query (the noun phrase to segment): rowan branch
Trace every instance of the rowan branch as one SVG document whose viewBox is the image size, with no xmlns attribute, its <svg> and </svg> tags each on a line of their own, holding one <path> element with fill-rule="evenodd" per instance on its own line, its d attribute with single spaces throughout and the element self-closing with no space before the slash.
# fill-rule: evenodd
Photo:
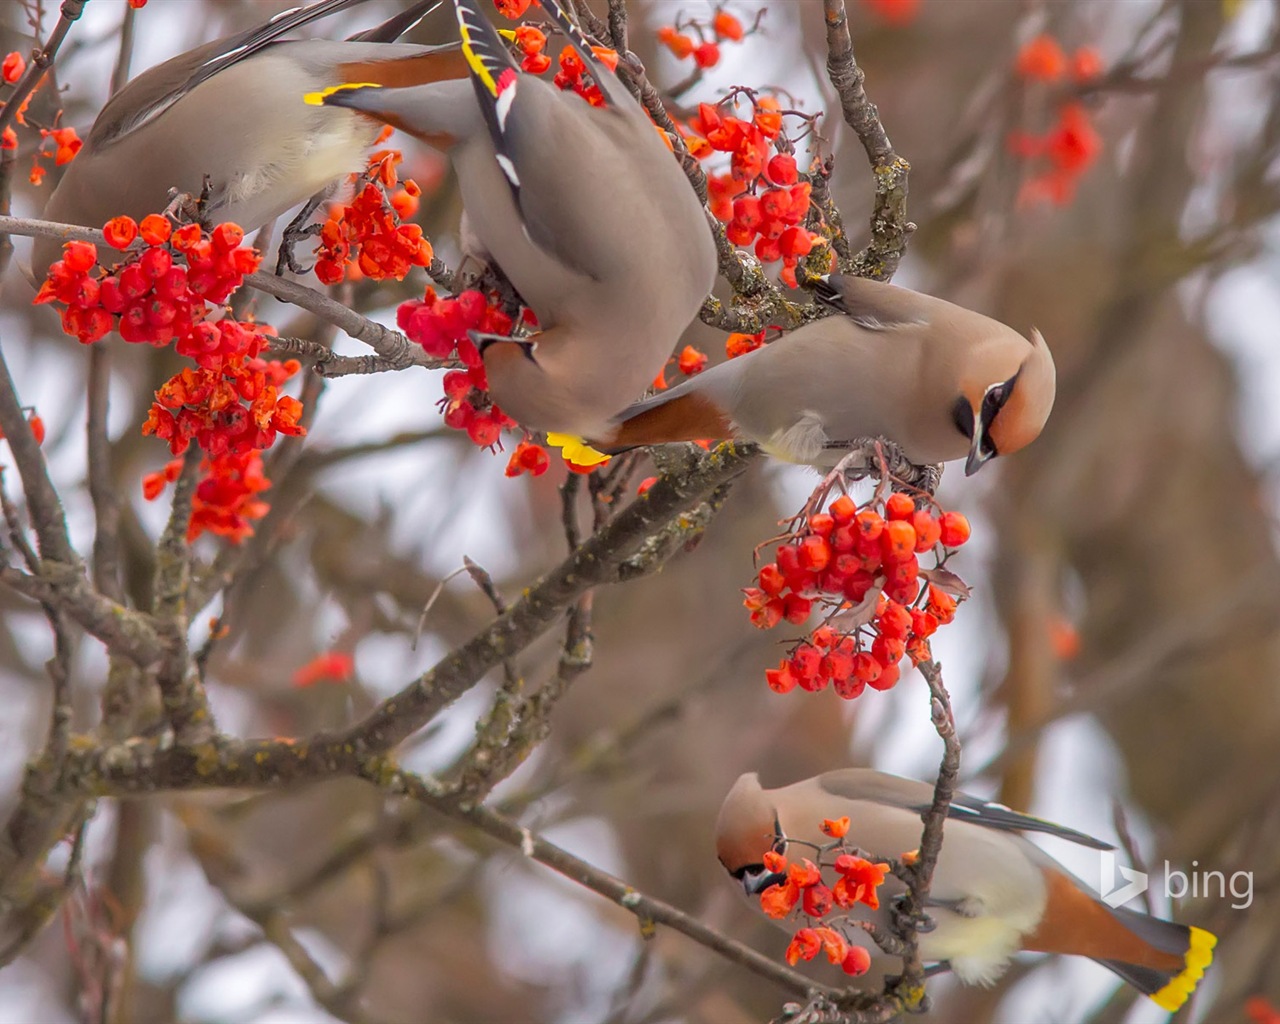
<svg viewBox="0 0 1280 1024">
<path fill-rule="evenodd" d="M 839 99 L 846 123 L 851 127 L 864 147 L 876 180 L 875 199 L 870 223 L 871 237 L 868 246 L 854 258 L 848 270 L 859 276 L 883 280 L 891 279 L 905 251 L 908 238 L 916 226 L 907 220 L 906 209 L 910 164 L 895 152 L 874 106 L 867 97 L 864 86 L 865 74 L 856 62 L 848 22 L 845 0 L 823 0 L 828 50 L 827 73 Z"/>
</svg>

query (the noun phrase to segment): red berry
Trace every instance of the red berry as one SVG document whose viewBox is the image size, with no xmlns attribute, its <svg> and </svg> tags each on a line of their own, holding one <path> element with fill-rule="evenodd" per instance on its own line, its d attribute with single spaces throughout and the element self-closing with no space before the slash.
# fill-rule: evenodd
<svg viewBox="0 0 1280 1024">
<path fill-rule="evenodd" d="M 866 541 L 873 542 L 878 540 L 884 528 L 884 520 L 879 514 L 871 510 L 865 510 L 857 514 L 856 519 L 857 527 L 860 534 Z"/>
<path fill-rule="evenodd" d="M 857 506 L 855 501 L 847 495 L 843 495 L 829 506 L 828 511 L 833 517 L 837 525 L 841 526 L 851 522 L 857 514 Z"/>
<path fill-rule="evenodd" d="M 785 587 L 785 578 L 776 563 L 769 563 L 761 567 L 758 577 L 759 586 L 765 593 L 776 597 Z"/>
<path fill-rule="evenodd" d="M 805 888 L 802 899 L 802 905 L 804 913 L 811 917 L 823 917 L 830 911 L 833 905 L 832 891 L 822 883 L 818 883 Z"/>
<path fill-rule="evenodd" d="M 832 554 L 831 546 L 824 537 L 811 535 L 804 538 L 800 543 L 799 561 L 802 569 L 810 571 L 819 571 L 823 569 L 829 564 Z"/>
<path fill-rule="evenodd" d="M 801 572 L 799 546 L 795 544 L 788 544 L 779 547 L 776 553 L 776 563 L 784 575 L 789 577 L 796 575 Z"/>
<path fill-rule="evenodd" d="M 909 611 L 902 605 L 890 599 L 878 620 L 880 633 L 884 636 L 892 638 L 901 638 L 905 639 L 911 626 L 911 617 Z"/>
<path fill-rule="evenodd" d="M 808 525 L 809 531 L 813 534 L 823 537 L 829 537 L 835 526 L 835 520 L 831 515 L 824 513 L 819 513 L 810 517 Z"/>
<path fill-rule="evenodd" d="M 914 554 L 917 539 L 915 530 L 910 523 L 900 518 L 887 523 L 881 538 L 881 549 L 885 562 L 903 561 Z"/>
<path fill-rule="evenodd" d="M 792 673 L 788 663 L 784 660 L 777 668 L 765 670 L 766 681 L 771 690 L 778 693 L 787 693 L 795 688 L 798 681 Z"/>
<path fill-rule="evenodd" d="M 804 623 L 809 618 L 812 608 L 812 603 L 810 599 L 791 593 L 786 596 L 783 601 L 783 616 L 788 622 L 798 625 Z"/>
<path fill-rule="evenodd" d="M 882 691 L 886 691 L 894 686 L 899 681 L 900 675 L 900 668 L 896 663 L 884 667 L 879 675 L 876 679 L 867 681 L 867 684 L 873 688 Z"/>
<path fill-rule="evenodd" d="M 944 512 L 940 519 L 940 539 L 944 546 L 951 548 L 960 547 L 969 539 L 971 531 L 970 524 L 964 515 L 958 512 Z"/>
<path fill-rule="evenodd" d="M 922 509 L 916 511 L 911 520 L 917 536 L 915 549 L 917 553 L 924 553 L 930 551 L 939 541 L 941 534 L 941 528 L 938 520 L 927 510 Z"/>
<path fill-rule="evenodd" d="M 795 157 L 789 154 L 776 154 L 769 162 L 766 169 L 766 174 L 770 181 L 778 185 L 792 185 L 797 181 L 798 177 L 797 167 Z"/>
<path fill-rule="evenodd" d="M 854 699 L 861 695 L 867 684 L 862 680 L 851 675 L 846 679 L 836 679 L 833 683 L 833 689 L 842 699 L 849 700 Z"/>
<path fill-rule="evenodd" d="M 852 672 L 853 676 L 873 686 L 882 673 L 884 667 L 869 652 L 860 652 L 852 658 Z"/>
<path fill-rule="evenodd" d="M 885 502 L 886 516 L 889 520 L 909 520 L 915 512 L 915 502 L 908 496 L 900 492 L 894 492 Z"/>
<path fill-rule="evenodd" d="M 864 974 L 871 968 L 871 958 L 869 952 L 861 946 L 850 946 L 841 966 L 844 972 L 852 976 L 858 976 Z"/>
</svg>

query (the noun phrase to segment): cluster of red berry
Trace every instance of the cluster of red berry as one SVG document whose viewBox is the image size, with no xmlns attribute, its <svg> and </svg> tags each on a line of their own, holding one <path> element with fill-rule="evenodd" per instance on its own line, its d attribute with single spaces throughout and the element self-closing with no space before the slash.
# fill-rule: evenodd
<svg viewBox="0 0 1280 1024">
<path fill-rule="evenodd" d="M 701 158 L 714 152 L 731 153 L 729 173 L 708 176 L 711 213 L 726 224 L 726 237 L 737 246 L 754 245 L 755 256 L 765 263 L 783 260 L 782 280 L 795 288 L 795 269 L 800 259 L 810 254 L 816 244 L 825 244 L 823 237 L 803 227 L 811 206 L 811 184 L 800 179 L 795 157 L 789 153 L 770 154 L 771 145 L 781 132 L 782 118 L 777 102 L 769 97 L 754 97 L 753 118 L 749 121 L 722 112 L 718 105 L 700 104 L 697 115 L 688 122 L 692 135 L 686 140 L 692 154 Z"/>
<path fill-rule="evenodd" d="M 63 330 L 88 345 L 116 329 L 126 341 L 163 346 L 187 333 L 206 315 L 208 303 L 223 303 L 260 264 L 261 256 L 252 249 L 240 248 L 244 232 L 234 224 L 220 225 L 207 235 L 195 223 L 174 229 L 166 216 L 150 215 L 139 224 L 128 217 L 115 218 L 103 227 L 109 246 L 126 250 L 139 236 L 147 245 L 110 269 L 99 266 L 97 245 L 80 241 L 66 243 L 63 259 L 54 263 L 36 297 L 35 303 L 59 302 L 65 307 L 61 314 Z"/>
<path fill-rule="evenodd" d="M 770 851 L 764 855 L 764 868 L 773 874 L 786 873 L 786 881 L 772 885 L 760 894 L 761 909 L 773 919 L 783 919 L 798 908 L 808 922 L 795 932 L 786 952 L 787 962 L 794 965 L 800 960 L 812 960 L 824 952 L 831 964 L 838 964 L 847 974 L 858 976 L 870 968 L 870 955 L 862 946 L 851 944 L 837 928 L 841 920 L 830 916 L 837 908 L 848 912 L 860 903 L 875 911 L 880 906 L 878 891 L 889 871 L 889 864 L 871 862 L 850 852 L 844 842 L 850 826 L 848 816 L 837 819 L 824 819 L 820 828 L 833 842 L 818 848 L 818 864 L 806 859 L 791 864 L 781 853 Z M 832 886 L 827 886 L 822 879 L 824 869 L 838 877 Z"/>
<path fill-rule="evenodd" d="M 829 685 L 845 700 L 859 696 L 867 686 L 886 691 L 898 682 L 900 660 L 908 655 L 914 665 L 931 657 L 929 637 L 955 616 L 956 599 L 931 578 L 937 569 L 921 569 L 918 556 L 933 553 L 940 568 L 948 553 L 968 541 L 969 525 L 962 513 L 944 512 L 938 517 L 903 493 L 888 496 L 882 516 L 872 501 L 861 509 L 847 494 L 832 502 L 828 511 L 809 515 L 803 530 L 778 548 L 775 561 L 760 567 L 756 586 L 745 589 L 745 604 L 754 625 L 766 630 L 785 620 L 795 625 L 807 622 L 816 603 L 830 610 L 829 618 L 765 675 L 770 688 L 782 694 L 798 687 L 815 693 Z M 856 620 L 843 634 L 832 624 L 846 611 Z M 866 605 L 874 593 L 874 606 Z"/>
<path fill-rule="evenodd" d="M 476 446 L 488 447 L 496 443 L 503 428 L 516 425 L 514 421 L 493 404 L 487 390 L 487 376 L 478 350 L 468 335 L 469 330 L 508 336 L 513 328 L 513 319 L 500 308 L 497 297 L 488 297 L 478 290 L 467 290 L 452 298 L 441 298 L 428 286 L 422 300 L 412 300 L 401 304 L 397 311 L 397 322 L 401 330 L 431 356 L 440 359 L 458 358 L 467 368 L 448 372 L 444 379 L 444 421 L 451 428 L 465 431 Z M 532 314 L 526 311 L 526 321 L 532 322 Z"/>
<path fill-rule="evenodd" d="M 565 45 L 558 57 L 559 69 L 553 78 L 553 84 L 560 89 L 575 91 L 592 105 L 602 107 L 606 105 L 603 93 L 598 84 L 592 78 L 585 63 L 572 45 Z M 547 41 L 545 33 L 535 26 L 521 25 L 512 34 L 514 42 L 524 55 L 521 64 L 522 70 L 540 76 L 552 66 L 551 58 L 545 51 Z M 619 59 L 616 51 L 607 47 L 593 46 L 592 51 L 596 58 L 611 70 L 616 69 Z"/>
<path fill-rule="evenodd" d="M 658 28 L 657 37 L 677 59 L 683 60 L 691 58 L 698 67 L 705 69 L 715 66 L 721 58 L 720 45 L 723 41 L 740 42 L 749 34 L 737 16 L 722 8 L 717 10 L 709 24 L 697 19 L 690 19 Z"/>
<path fill-rule="evenodd" d="M 333 206 L 321 228 L 315 273 L 322 283 L 329 285 L 348 279 L 402 280 L 414 266 L 427 267 L 433 259 L 433 249 L 419 225 L 401 222 L 416 212 L 421 191 L 413 180 L 406 180 L 400 188 L 395 167 L 403 159 L 399 151 L 380 151 L 371 155 L 363 186 L 349 204 Z"/>
<path fill-rule="evenodd" d="M 206 532 L 223 537 L 237 545 L 253 534 L 253 522 L 266 515 L 270 506 L 257 496 L 271 486 L 265 475 L 261 451 L 255 449 L 238 453 L 226 453 L 202 459 L 199 471 L 201 477 L 192 498 L 192 511 L 187 533 L 188 541 L 193 541 Z M 143 477 L 143 493 L 146 500 L 154 500 L 180 475 L 183 463 L 180 458 L 167 463 L 161 470 Z"/>
<path fill-rule="evenodd" d="M 301 369 L 296 359 L 285 362 L 257 358 L 266 339 L 259 325 L 228 320 L 199 324 L 185 340 L 198 339 L 205 343 L 197 369 L 185 368 L 159 388 L 142 432 L 167 441 L 174 455 L 184 452 L 192 440 L 209 456 L 236 455 L 272 447 L 278 434 L 301 437 L 307 431 L 298 423 L 303 410 L 299 400 L 280 393 L 280 386 Z M 179 353 L 192 355 L 192 346 L 179 343 Z"/>
<path fill-rule="evenodd" d="M 269 485 L 263 474 L 260 451 L 272 445 L 278 434 L 303 436 L 301 402 L 280 392 L 281 386 L 301 368 L 297 361 L 279 362 L 260 358 L 271 332 L 268 326 L 231 319 L 209 320 L 210 304 L 222 304 L 260 264 L 260 254 L 241 245 L 245 233 L 235 224 L 223 224 L 207 233 L 196 223 L 175 228 L 167 218 L 154 213 L 138 223 L 127 217 L 116 217 L 103 228 L 109 246 L 123 251 L 140 239 L 145 245 L 109 269 L 99 264 L 98 246 L 85 242 L 68 242 L 62 259 L 53 265 L 35 301 L 61 303 L 63 330 L 90 344 L 114 329 L 128 342 L 161 346 L 173 342 L 176 352 L 197 364 L 177 372 L 157 392 L 142 432 L 167 441 L 174 456 L 185 451 L 193 440 L 206 455 L 195 494 L 189 536 L 212 532 L 239 542 L 252 533 L 251 521 L 264 515 L 267 505 L 255 497 Z M 182 469 L 177 459 L 143 480 L 144 496 L 156 498 Z"/>
<path fill-rule="evenodd" d="M 1021 132 L 1010 133 L 1008 148 L 1014 156 L 1032 163 L 1039 169 L 1023 182 L 1018 199 L 1020 205 L 1045 202 L 1064 206 L 1073 199 L 1079 180 L 1102 152 L 1102 139 L 1094 127 L 1088 109 L 1078 101 L 1068 100 L 1058 104 L 1055 122 L 1043 135 Z M 1101 58 L 1093 47 L 1080 47 L 1069 57 L 1051 35 L 1040 35 L 1021 48 L 1014 62 L 1019 77 L 1052 85 L 1068 77 L 1079 86 L 1097 80 L 1103 69 Z"/>
</svg>

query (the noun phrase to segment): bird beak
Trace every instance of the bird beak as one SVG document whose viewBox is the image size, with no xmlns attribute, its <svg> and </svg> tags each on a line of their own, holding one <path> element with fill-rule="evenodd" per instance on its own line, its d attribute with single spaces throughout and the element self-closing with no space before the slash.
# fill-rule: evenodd
<svg viewBox="0 0 1280 1024">
<path fill-rule="evenodd" d="M 992 452 L 984 452 L 982 445 L 985 435 L 986 426 L 979 418 L 975 423 L 974 433 L 965 465 L 965 476 L 972 476 L 988 461 L 992 458 Z"/>
<path fill-rule="evenodd" d="M 785 883 L 787 878 L 786 873 L 772 872 L 762 869 L 757 872 L 748 871 L 743 873 L 741 881 L 745 892 L 749 897 L 756 896 L 773 885 Z"/>
</svg>

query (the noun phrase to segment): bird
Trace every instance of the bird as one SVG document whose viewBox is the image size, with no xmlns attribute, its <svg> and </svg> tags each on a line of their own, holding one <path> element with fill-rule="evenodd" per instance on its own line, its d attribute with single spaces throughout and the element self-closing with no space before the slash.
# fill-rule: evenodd
<svg viewBox="0 0 1280 1024">
<path fill-rule="evenodd" d="M 422 0 L 377 26 L 346 40 L 280 40 L 301 26 L 359 4 L 365 0 L 322 0 L 281 13 L 264 24 L 187 51 L 134 77 L 107 102 L 44 208 L 45 220 L 97 228 L 118 215 L 139 219 L 168 207 L 171 189 L 198 197 L 207 177 L 210 190 L 205 213 L 211 222 L 233 221 L 250 232 L 364 167 L 364 152 L 383 128 L 376 119 L 337 109 L 319 109 L 303 103 L 304 93 L 350 80 L 402 85 L 451 77 L 465 80 L 467 66 L 456 43 L 433 47 L 393 42 L 442 1 Z M 39 276 L 61 255 L 62 239 L 38 239 L 33 251 L 32 270 Z"/>
<path fill-rule="evenodd" d="M 491 394 L 498 405 L 525 427 L 586 436 L 599 431 L 647 389 L 710 293 L 718 270 L 714 242 L 702 204 L 673 153 L 638 101 L 594 53 L 589 43 L 554 0 L 542 0 L 542 9 L 574 48 L 604 97 L 601 108 L 521 70 L 497 31 L 472 0 L 455 0 L 464 53 L 471 67 L 470 84 L 451 81 L 404 88 L 338 87 L 311 100 L 367 112 L 447 153 L 458 175 L 464 212 L 463 238 L 471 256 L 497 266 L 536 316 L 541 332 L 525 340 L 477 334 Z"/>
<path fill-rule="evenodd" d="M 890 284 L 853 276 L 834 274 L 816 281 L 815 297 L 835 313 L 808 323 L 755 350 L 721 363 L 624 411 L 609 431 L 591 438 L 591 446 L 606 454 L 672 441 L 747 439 L 779 460 L 832 468 L 859 439 L 882 438 L 897 444 L 912 463 L 925 466 L 965 458 L 965 475 L 972 475 L 993 458 L 1018 451 L 1039 436 L 1054 402 L 1056 374 L 1052 356 L 1040 332 L 1033 329 L 1029 339 L 998 321 L 947 301 Z"/>
<path fill-rule="evenodd" d="M 1021 833 L 1037 831 L 1102 851 L 1111 846 L 1085 834 L 961 793 L 952 800 L 927 903 L 932 930 L 921 931 L 919 950 L 924 961 L 948 965 L 962 983 L 988 985 L 997 979 L 1017 950 L 1087 956 L 1101 963 L 1166 1010 L 1175 1011 L 1188 998 L 1211 961 L 1216 938 L 1202 929 L 1180 925 L 1123 907 L 1111 907 Z M 869 769 L 841 769 L 775 789 L 763 789 L 757 773 L 743 773 L 726 796 L 716 824 L 716 850 L 723 868 L 753 897 L 787 878 L 764 867 L 764 854 L 770 850 L 796 859 L 814 855 L 815 846 L 832 842 L 821 830 L 823 819 L 850 818 L 846 842 L 877 859 L 900 858 L 920 845 L 923 813 L 933 804 L 934 785 Z M 905 887 L 890 875 L 884 891 L 899 894 Z M 863 929 L 849 928 L 865 939 Z"/>
</svg>

